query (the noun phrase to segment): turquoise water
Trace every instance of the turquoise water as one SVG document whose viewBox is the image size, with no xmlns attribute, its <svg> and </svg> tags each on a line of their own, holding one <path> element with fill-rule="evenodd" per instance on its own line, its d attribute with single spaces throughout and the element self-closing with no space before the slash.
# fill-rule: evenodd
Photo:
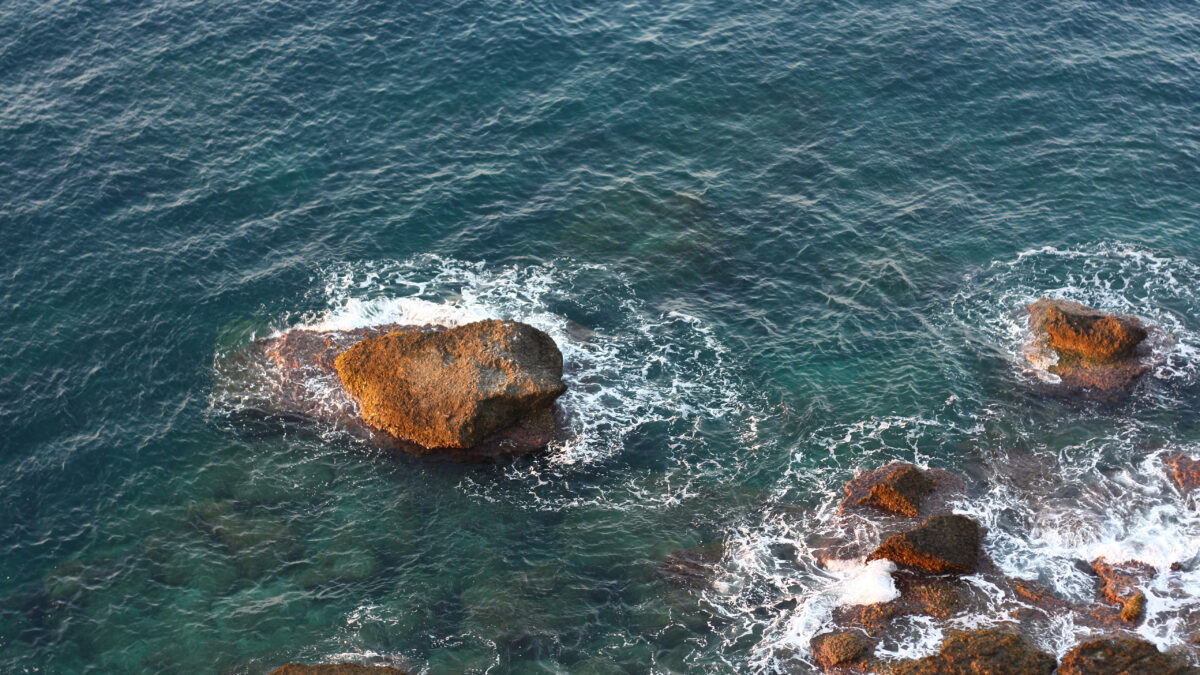
<svg viewBox="0 0 1200 675">
<path fill-rule="evenodd" d="M 7 672 L 265 672 L 287 661 L 379 660 L 430 673 L 807 672 L 806 641 L 825 621 L 843 578 L 813 561 L 811 539 L 832 526 L 831 504 L 854 471 L 898 458 L 953 469 L 968 477 L 971 511 L 990 527 L 984 546 L 1006 572 L 1043 580 L 1069 596 L 1088 593 L 1071 561 L 1117 550 L 1166 564 L 1200 547 L 1200 514 L 1168 486 L 1157 452 L 1200 449 L 1200 271 L 1200 17 L 1192 3 L 1047 2 L 325 3 L 10 2 L 0 3 L 0 539 L 0 670 Z M 522 319 L 552 332 L 566 353 L 571 439 L 545 456 L 500 466 L 429 463 L 384 455 L 318 427 L 259 425 L 230 414 L 213 363 L 253 339 L 300 325 L 360 323 L 431 310 Z M 1107 407 L 1047 397 L 1017 364 L 1021 305 L 1044 293 L 1138 314 L 1171 330 L 1177 340 L 1129 403 Z M 680 586 L 660 569 L 674 549 L 717 546 L 722 552 L 710 585 Z M 1143 633 L 1168 648 L 1187 639 L 1166 614 L 1200 610 L 1152 603 Z M 916 624 L 891 653 L 927 652 L 932 636 Z M 1040 466 L 1038 485 L 1012 478 L 1013 456 Z M 1060 653 L 1079 635 L 1068 625 L 1042 642 Z"/>
</svg>

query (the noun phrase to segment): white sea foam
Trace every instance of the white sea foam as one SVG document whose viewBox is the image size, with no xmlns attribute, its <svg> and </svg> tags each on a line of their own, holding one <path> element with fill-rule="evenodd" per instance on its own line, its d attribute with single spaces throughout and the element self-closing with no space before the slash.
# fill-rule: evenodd
<svg viewBox="0 0 1200 675">
<path fill-rule="evenodd" d="M 835 587 L 838 603 L 842 605 L 866 605 L 892 601 L 901 595 L 893 582 L 892 574 L 897 568 L 892 561 L 884 559 L 864 563 L 860 560 L 835 560 L 826 561 L 826 568 L 844 578 Z"/>
</svg>

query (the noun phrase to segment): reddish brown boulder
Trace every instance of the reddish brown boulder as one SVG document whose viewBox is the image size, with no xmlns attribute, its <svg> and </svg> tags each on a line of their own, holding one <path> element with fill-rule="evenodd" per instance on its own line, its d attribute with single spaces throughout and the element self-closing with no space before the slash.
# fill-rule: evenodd
<svg viewBox="0 0 1200 675">
<path fill-rule="evenodd" d="M 883 634 L 892 620 L 902 616 L 921 615 L 945 620 L 970 605 L 969 593 L 956 578 L 930 578 L 909 573 L 899 573 L 893 578 L 901 596 L 888 602 L 854 606 L 841 606 L 834 609 L 833 620 L 836 625 L 858 628 L 873 636 Z"/>
<path fill-rule="evenodd" d="M 1144 585 L 1156 575 L 1156 569 L 1144 563 L 1134 561 L 1112 564 L 1099 557 L 1091 566 L 1100 579 L 1100 595 L 1107 602 L 1121 607 L 1120 616 L 1123 621 L 1135 624 L 1140 621 L 1144 612 L 1145 596 L 1138 585 Z"/>
<path fill-rule="evenodd" d="M 815 661 L 824 668 L 829 669 L 863 663 L 871 657 L 874 647 L 873 643 L 859 631 L 851 630 L 845 630 L 818 635 L 811 640 L 810 647 Z"/>
<path fill-rule="evenodd" d="M 894 462 L 884 467 L 858 475 L 845 486 L 846 496 L 841 505 L 843 511 L 851 507 L 873 507 L 886 512 L 904 516 L 919 517 L 921 504 L 937 487 L 937 482 L 914 465 L 900 462 Z"/>
<path fill-rule="evenodd" d="M 1172 477 L 1186 495 L 1200 487 L 1200 461 L 1181 454 L 1176 454 L 1165 457 L 1165 462 L 1170 471 Z"/>
<path fill-rule="evenodd" d="M 1161 653 L 1153 644 L 1138 638 L 1114 638 L 1091 641 L 1080 644 L 1065 655 L 1057 671 L 1059 675 L 1193 675 L 1200 673 L 1200 669 L 1189 666 L 1179 655 Z"/>
<path fill-rule="evenodd" d="M 345 388 L 335 366 L 339 357 L 359 344 L 404 334 L 421 343 L 455 331 L 433 326 L 388 325 L 335 331 L 294 330 L 256 341 L 238 352 L 217 359 L 214 398 L 219 409 L 226 411 L 230 418 L 249 428 L 311 422 L 365 438 L 384 448 L 397 448 L 415 454 L 470 459 L 515 455 L 542 449 L 557 436 L 558 428 L 549 403 L 542 405 L 524 398 L 530 405 L 525 415 L 466 447 L 429 447 L 368 423 L 360 413 L 360 407 Z M 486 363 L 478 368 L 479 381 L 459 388 L 466 395 L 487 396 L 511 375 L 519 391 L 526 357 L 536 361 L 540 352 L 547 358 L 541 373 L 549 370 L 548 380 L 561 371 L 561 355 L 549 337 L 534 328 L 511 322 L 480 322 L 520 326 L 511 332 L 526 336 L 533 333 L 533 343 L 546 350 L 522 349 L 514 363 L 505 364 L 502 353 L 513 344 L 502 340 L 482 351 Z M 459 411 L 475 406 L 484 411 L 485 422 L 505 418 L 506 406 L 522 396 L 510 396 L 508 388 L 495 399 L 463 403 L 450 400 L 449 405 Z M 425 399 L 424 410 L 448 396 L 449 386 L 438 397 Z M 545 390 L 562 390 L 561 380 L 545 384 Z M 457 372 L 471 371 L 470 364 L 459 364 Z M 501 373 L 489 372 L 489 364 L 499 364 Z M 468 359 L 470 353 L 464 348 L 458 352 Z M 375 366 L 376 374 L 383 376 L 383 368 Z M 506 332 L 502 326 L 492 334 Z M 486 431 L 488 423 L 478 428 Z"/>
<path fill-rule="evenodd" d="M 404 670 L 386 666 L 370 666 L 346 663 L 308 665 L 296 663 L 289 663 L 271 672 L 270 675 L 406 675 Z"/>
<path fill-rule="evenodd" d="M 338 356 L 335 363 L 339 376 L 346 389 L 359 404 L 363 419 L 374 428 L 426 448 L 468 448 L 518 421 L 535 416 L 549 417 L 551 403 L 567 389 L 562 380 L 562 355 L 550 336 L 532 326 L 512 321 L 486 320 L 438 332 L 395 332 L 362 341 Z"/>
<path fill-rule="evenodd" d="M 960 515 L 933 516 L 915 528 L 905 532 L 893 535 L 867 557 L 867 561 L 884 558 L 889 559 L 901 566 L 921 572 L 963 574 L 971 573 L 977 570 L 981 537 L 980 526 L 973 519 Z"/>
<path fill-rule="evenodd" d="M 1056 662 L 1052 655 L 1038 650 L 1017 634 L 1003 630 L 991 629 L 953 633 L 943 643 L 938 654 L 929 657 L 892 663 L 883 671 L 896 675 L 1047 675 L 1054 671 Z"/>
<path fill-rule="evenodd" d="M 1075 389 L 1087 389 L 1111 393 L 1126 389 L 1149 368 L 1139 358 L 1139 349 L 1145 342 L 1149 332 L 1137 317 L 1103 312 L 1068 300 L 1041 298 L 1028 306 L 1030 327 L 1035 339 L 1028 357 L 1032 360 L 1042 361 L 1044 352 L 1052 352 L 1055 357 L 1045 370 L 1059 377 L 1065 386 Z"/>
</svg>

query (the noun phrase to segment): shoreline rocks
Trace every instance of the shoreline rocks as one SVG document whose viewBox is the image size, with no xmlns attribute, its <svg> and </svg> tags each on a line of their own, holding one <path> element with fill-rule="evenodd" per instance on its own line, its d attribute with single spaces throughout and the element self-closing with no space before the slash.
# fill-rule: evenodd
<svg viewBox="0 0 1200 675">
<path fill-rule="evenodd" d="M 1137 317 L 1105 312 L 1068 300 L 1041 298 L 1027 306 L 1032 340 L 1025 353 L 1030 363 L 1059 378 L 1061 387 L 1099 399 L 1114 399 L 1127 392 L 1150 367 L 1144 359 L 1150 352 L 1147 340 L 1151 330 Z"/>
<path fill-rule="evenodd" d="M 1165 457 L 1165 465 L 1169 469 L 1171 477 L 1183 492 L 1185 496 L 1190 494 L 1200 487 L 1200 461 L 1182 454 L 1176 454 Z"/>
<path fill-rule="evenodd" d="M 935 491 L 937 482 L 912 464 L 894 462 L 884 467 L 858 475 L 845 486 L 846 496 L 840 507 L 843 512 L 854 507 L 872 507 L 887 513 L 911 517 L 919 517 L 921 505 L 927 497 Z"/>
<path fill-rule="evenodd" d="M 1200 668 L 1189 667 L 1180 655 L 1160 652 L 1156 646 L 1140 638 L 1106 638 L 1081 643 L 1065 654 L 1057 670 L 1058 675 L 1121 675 L 1139 673 L 1162 675 L 1195 675 L 1200 672 Z"/>
</svg>

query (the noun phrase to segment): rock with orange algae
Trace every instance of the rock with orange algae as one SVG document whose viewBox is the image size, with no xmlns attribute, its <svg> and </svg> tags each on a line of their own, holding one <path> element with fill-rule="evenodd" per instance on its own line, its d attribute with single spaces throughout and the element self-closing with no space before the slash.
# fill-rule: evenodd
<svg viewBox="0 0 1200 675">
<path fill-rule="evenodd" d="M 1165 457 L 1165 463 L 1171 473 L 1172 478 L 1185 494 L 1189 494 L 1200 487 L 1200 461 L 1182 454 L 1175 454 Z"/>
<path fill-rule="evenodd" d="M 549 418 L 551 404 L 567 390 L 562 378 L 562 355 L 551 337 L 532 326 L 514 321 L 486 320 L 436 332 L 394 332 L 360 342 L 338 356 L 335 363 L 342 384 L 359 405 L 363 419 L 373 427 L 398 438 L 429 449 L 466 449 L 523 420 L 538 417 Z"/>
<path fill-rule="evenodd" d="M 1144 585 L 1156 575 L 1157 571 L 1153 566 L 1137 561 L 1131 561 L 1119 563 L 1109 563 L 1103 558 L 1098 558 L 1091 566 L 1100 579 L 1100 595 L 1107 602 L 1121 607 L 1120 616 L 1123 621 L 1132 624 L 1138 623 L 1144 615 L 1145 595 L 1138 585 Z"/>
<path fill-rule="evenodd" d="M 1133 675 L 1137 674 L 1174 675 L 1197 675 L 1200 669 L 1187 665 L 1183 658 L 1178 655 L 1160 652 L 1154 645 L 1140 638 L 1110 638 L 1083 642 L 1064 655 L 1057 671 L 1058 675 Z"/>
<path fill-rule="evenodd" d="M 1096 398 L 1110 398 L 1127 391 L 1136 380 L 1150 368 L 1143 360 L 1148 329 L 1137 317 L 1103 312 L 1075 302 L 1058 299 L 1041 298 L 1028 306 L 1030 328 L 1035 339 L 1026 354 L 1031 361 L 1045 366 L 1046 371 L 1059 377 L 1062 385 L 1070 389 L 1091 392 Z M 1043 363 L 1047 352 L 1054 355 L 1048 364 Z"/>
<path fill-rule="evenodd" d="M 956 514 L 931 517 L 913 529 L 891 536 L 867 557 L 867 561 L 884 558 L 892 560 L 900 566 L 917 571 L 938 574 L 969 574 L 977 570 L 982 533 L 979 524 L 971 518 Z"/>
<path fill-rule="evenodd" d="M 843 511 L 853 507 L 871 507 L 893 514 L 912 517 L 919 517 L 921 504 L 937 488 L 937 482 L 916 466 L 901 462 L 894 462 L 879 469 L 859 474 L 845 486 L 846 496 L 841 505 Z"/>
<path fill-rule="evenodd" d="M 1047 675 L 1055 671 L 1056 660 L 1053 656 L 1037 649 L 1016 633 L 1001 629 L 987 629 L 951 633 L 943 643 L 938 654 L 923 658 L 887 663 L 877 668 L 878 672 L 894 675 Z"/>
<path fill-rule="evenodd" d="M 874 643 L 858 630 L 842 630 L 818 635 L 811 640 L 810 645 L 814 660 L 827 671 L 835 670 L 844 672 L 846 669 L 865 670 L 874 650 Z"/>
</svg>

